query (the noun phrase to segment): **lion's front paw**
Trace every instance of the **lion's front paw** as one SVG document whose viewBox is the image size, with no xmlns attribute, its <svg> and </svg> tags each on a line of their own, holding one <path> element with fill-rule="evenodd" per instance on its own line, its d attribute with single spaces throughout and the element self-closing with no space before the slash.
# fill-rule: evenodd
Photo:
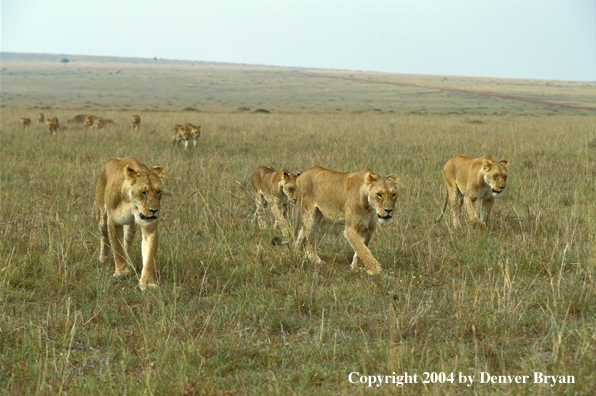
<svg viewBox="0 0 596 396">
<path fill-rule="evenodd" d="M 113 277 L 118 278 L 124 277 L 128 276 L 131 272 L 129 269 L 124 269 L 126 270 L 116 270 L 114 274 L 113 273 Z"/>
<path fill-rule="evenodd" d="M 369 275 L 373 275 L 377 274 L 381 272 L 381 268 L 379 263 L 375 261 L 374 265 L 370 266 L 367 267 L 367 272 Z"/>
<path fill-rule="evenodd" d="M 148 288 L 153 289 L 158 288 L 158 286 L 156 283 L 152 282 L 146 282 L 140 281 L 139 284 L 139 288 L 143 291 L 144 291 Z"/>
</svg>

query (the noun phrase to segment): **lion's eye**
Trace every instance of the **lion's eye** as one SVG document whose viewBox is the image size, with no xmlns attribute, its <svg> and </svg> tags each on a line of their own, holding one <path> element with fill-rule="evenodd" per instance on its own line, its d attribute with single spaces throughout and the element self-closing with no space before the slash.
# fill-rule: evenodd
<svg viewBox="0 0 596 396">
<path fill-rule="evenodd" d="M 146 192 L 145 191 L 141 191 L 140 193 L 142 196 L 146 196 Z"/>
<path fill-rule="evenodd" d="M 162 190 L 157 190 L 157 194 L 161 194 L 162 192 Z"/>
<path fill-rule="evenodd" d="M 382 198 L 382 193 L 377 193 L 377 195 L 376 193 L 377 197 Z"/>
<path fill-rule="evenodd" d="M 392 198 L 396 198 L 397 194 L 395 193 L 393 193 L 392 196 Z"/>
</svg>

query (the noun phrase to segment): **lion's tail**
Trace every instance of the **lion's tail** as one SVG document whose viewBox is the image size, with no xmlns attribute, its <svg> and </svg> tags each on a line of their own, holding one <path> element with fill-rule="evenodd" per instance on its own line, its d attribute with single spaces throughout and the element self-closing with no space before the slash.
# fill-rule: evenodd
<svg viewBox="0 0 596 396">
<path fill-rule="evenodd" d="M 447 205 L 449 196 L 448 192 L 446 192 L 446 196 L 443 208 L 441 213 L 439 217 L 434 220 L 434 223 L 436 223 L 441 220 L 445 212 Z"/>
</svg>

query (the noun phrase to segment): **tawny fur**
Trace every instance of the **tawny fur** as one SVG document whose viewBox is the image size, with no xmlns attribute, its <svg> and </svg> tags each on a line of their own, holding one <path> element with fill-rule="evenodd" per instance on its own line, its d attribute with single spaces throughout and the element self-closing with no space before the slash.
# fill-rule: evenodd
<svg viewBox="0 0 596 396">
<path fill-rule="evenodd" d="M 290 235 L 290 228 L 287 221 L 288 203 L 296 203 L 296 180 L 297 176 L 290 173 L 285 169 L 279 172 L 270 167 L 261 166 L 252 173 L 252 183 L 256 196 L 255 200 L 256 208 L 253 217 L 253 221 L 258 220 L 259 227 L 263 229 L 267 226 L 264 219 L 264 208 L 270 206 L 273 215 L 275 219 L 274 229 L 281 229 L 284 236 Z"/>
<path fill-rule="evenodd" d="M 20 118 L 20 121 L 22 125 L 25 130 L 28 130 L 31 124 L 31 119 L 29 118 Z"/>
<path fill-rule="evenodd" d="M 355 252 L 351 265 L 352 270 L 364 269 L 370 274 L 377 274 L 381 269 L 380 264 L 372 255 L 368 247 L 369 242 L 375 231 L 377 223 L 386 224 L 392 222 L 392 214 L 395 209 L 397 200 L 397 186 L 399 179 L 393 175 L 382 177 L 374 173 L 366 166 L 361 172 L 347 173 L 338 172 L 325 167 L 316 167 L 303 172 L 297 179 L 297 195 L 301 227 L 296 242 L 296 249 L 306 241 L 307 256 L 317 263 L 323 263 L 316 252 L 315 243 L 316 226 L 322 215 L 334 222 L 345 225 L 344 235 Z"/>
<path fill-rule="evenodd" d="M 460 208 L 464 203 L 470 221 L 474 226 L 485 227 L 488 221 L 495 198 L 501 196 L 506 186 L 508 162 L 506 160 L 496 161 L 485 155 L 479 158 L 475 158 L 467 156 L 459 156 L 449 159 L 444 168 L 444 174 L 447 190 L 447 194 L 441 214 L 435 221 L 439 221 L 445 213 L 447 202 L 451 204 L 454 228 L 460 226 L 459 215 Z M 481 204 L 480 217 L 476 214 L 475 205 L 478 200 Z"/>
<path fill-rule="evenodd" d="M 90 115 L 87 115 L 84 117 L 83 126 L 89 128 L 93 127 L 94 117 Z"/>
<path fill-rule="evenodd" d="M 114 276 L 122 276 L 128 274 L 130 270 L 128 265 L 131 261 L 129 255 L 129 249 L 135 235 L 137 225 L 141 227 L 142 235 L 142 249 L 143 265 L 139 285 L 142 290 L 157 286 L 154 262 L 158 246 L 158 215 L 162 193 L 161 179 L 164 174 L 163 168 L 157 165 L 151 170 L 134 158 L 129 157 L 121 159 L 112 159 L 103 164 L 96 190 L 94 205 L 94 214 L 101 233 L 100 261 L 104 262 L 108 258 L 110 246 L 114 257 L 115 267 Z"/>
<path fill-rule="evenodd" d="M 140 116 L 136 115 L 132 115 L 132 130 L 135 131 L 140 129 L 141 120 Z"/>
<path fill-rule="evenodd" d="M 46 126 L 48 127 L 48 131 L 52 134 L 55 134 L 59 127 L 59 120 L 56 118 L 58 117 L 54 117 L 46 119 Z"/>
<path fill-rule="evenodd" d="M 196 148 L 200 135 L 200 131 L 201 127 L 188 123 L 184 125 L 177 124 L 173 128 L 173 137 L 171 141 L 172 144 L 176 144 L 180 142 L 184 143 L 185 150 L 186 150 L 191 139 L 193 140 L 193 148 Z"/>
</svg>

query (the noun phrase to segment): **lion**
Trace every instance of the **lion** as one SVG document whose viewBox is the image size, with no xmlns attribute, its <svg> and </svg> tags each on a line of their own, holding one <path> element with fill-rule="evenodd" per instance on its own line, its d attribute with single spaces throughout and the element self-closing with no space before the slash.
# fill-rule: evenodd
<svg viewBox="0 0 596 396">
<path fill-rule="evenodd" d="M 253 172 L 251 179 L 256 196 L 255 200 L 256 206 L 255 212 L 252 219 L 253 224 L 256 219 L 260 228 L 263 229 L 267 226 L 264 220 L 264 208 L 271 204 L 271 210 L 275 220 L 274 229 L 281 229 L 284 236 L 290 235 L 290 229 L 286 219 L 288 210 L 288 203 L 296 204 L 296 184 L 297 176 L 290 173 L 284 169 L 279 172 L 270 167 L 261 166 Z"/>
<path fill-rule="evenodd" d="M 91 128 L 93 125 L 94 121 L 94 117 L 90 115 L 86 115 L 84 118 L 83 122 L 83 126 L 89 128 Z"/>
<path fill-rule="evenodd" d="M 24 130 L 28 130 L 31 124 L 31 119 L 29 118 L 20 118 L 20 122 L 22 125 Z"/>
<path fill-rule="evenodd" d="M 180 142 L 184 142 L 185 151 L 187 150 L 189 142 L 192 138 L 193 142 L 193 147 L 196 148 L 198 139 L 200 135 L 200 126 L 196 126 L 192 124 L 188 123 L 184 125 L 179 124 L 174 126 L 172 130 L 173 134 L 173 137 L 171 141 L 172 144 L 176 144 Z"/>
<path fill-rule="evenodd" d="M 129 157 L 108 160 L 102 167 L 99 179 L 97 184 L 93 211 L 101 233 L 100 252 L 99 258 L 102 263 L 108 258 L 110 246 L 114 257 L 115 265 L 115 278 L 126 275 L 131 272 L 127 265 L 131 261 L 128 252 L 135 235 L 137 225 L 141 227 L 142 235 L 142 247 L 143 267 L 138 285 L 143 291 L 148 287 L 157 287 L 154 262 L 158 246 L 158 214 L 163 193 L 161 182 L 164 172 L 163 166 L 157 165 L 150 169 L 136 159 Z"/>
<path fill-rule="evenodd" d="M 55 134 L 59 127 L 59 122 L 57 117 L 54 117 L 46 119 L 46 126 L 48 127 L 48 131 L 53 135 Z"/>
<path fill-rule="evenodd" d="M 193 148 L 196 148 L 197 146 L 198 140 L 200 136 L 201 131 L 201 126 L 197 126 L 192 124 L 186 124 L 187 127 L 190 127 L 191 130 L 190 131 L 191 137 L 193 141 Z"/>
<path fill-rule="evenodd" d="M 305 171 L 297 178 L 297 196 L 299 211 L 296 232 L 301 225 L 295 244 L 297 249 L 306 241 L 307 256 L 318 264 L 324 263 L 317 254 L 315 246 L 315 237 L 317 224 L 322 215 L 333 222 L 345 224 L 344 235 L 355 252 L 351 265 L 352 270 L 365 269 L 370 276 L 381 271 L 380 264 L 372 255 L 368 247 L 369 242 L 376 228 L 377 223 L 387 224 L 392 222 L 397 200 L 397 187 L 399 180 L 394 174 L 383 177 L 378 175 L 366 167 L 361 172 L 345 173 L 340 172 L 324 167 L 315 167 Z"/>
<path fill-rule="evenodd" d="M 38 116 L 38 124 L 44 124 L 45 122 L 45 118 L 44 113 L 39 113 Z"/>
<path fill-rule="evenodd" d="M 103 129 L 105 126 L 105 121 L 101 118 L 94 118 L 92 124 L 92 128 L 95 129 Z"/>
<path fill-rule="evenodd" d="M 132 130 L 135 131 L 140 129 L 141 120 L 140 116 L 136 115 L 132 115 Z"/>
<path fill-rule="evenodd" d="M 444 173 L 447 190 L 444 206 L 440 215 L 434 222 L 438 222 L 444 215 L 448 200 L 452 209 L 454 227 L 459 227 L 459 210 L 464 202 L 470 222 L 475 226 L 486 227 L 495 198 L 502 196 L 506 186 L 508 161 L 504 159 L 496 161 L 485 155 L 479 158 L 475 158 L 461 155 L 450 159 L 444 167 Z M 481 203 L 480 218 L 476 213 L 474 205 L 479 199 Z"/>
</svg>

